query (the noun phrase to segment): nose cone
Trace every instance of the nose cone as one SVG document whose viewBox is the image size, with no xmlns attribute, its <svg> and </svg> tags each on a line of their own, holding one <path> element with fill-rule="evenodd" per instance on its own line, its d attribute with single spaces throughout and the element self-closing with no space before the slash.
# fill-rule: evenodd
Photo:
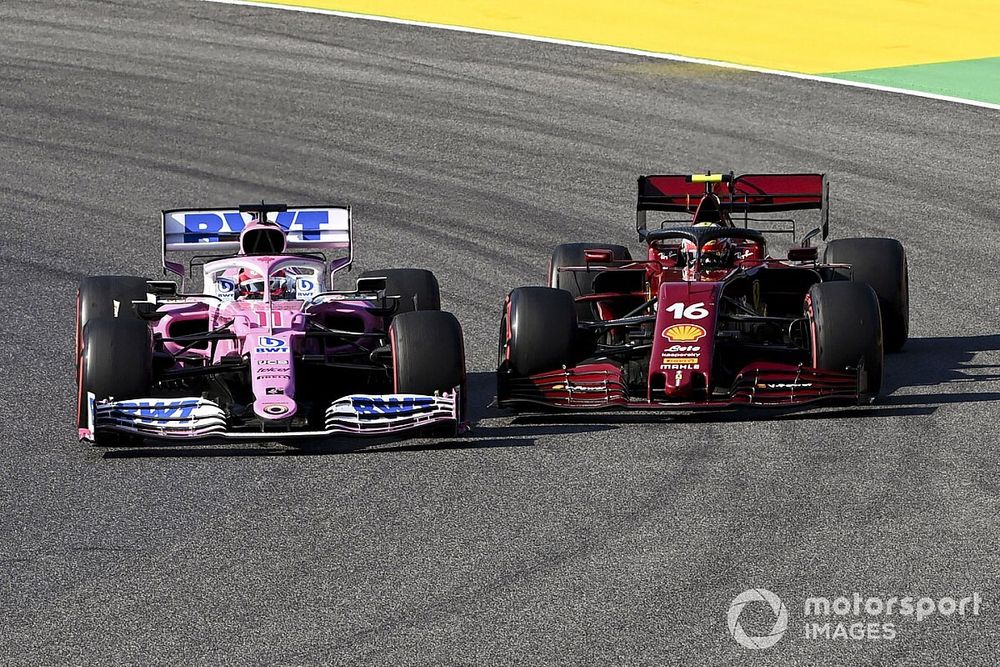
<svg viewBox="0 0 1000 667">
<path fill-rule="evenodd" d="M 277 421 L 291 417 L 297 412 L 297 403 L 290 397 L 269 394 L 259 398 L 254 402 L 253 407 L 255 414 L 264 419 L 270 421 Z"/>
<path fill-rule="evenodd" d="M 277 421 L 289 418 L 296 413 L 297 405 L 294 399 L 295 388 L 294 377 L 294 360 L 290 333 L 281 334 L 248 336 L 247 347 L 252 370 L 252 387 L 255 398 L 253 405 L 254 412 L 263 419 L 269 421 Z"/>
</svg>

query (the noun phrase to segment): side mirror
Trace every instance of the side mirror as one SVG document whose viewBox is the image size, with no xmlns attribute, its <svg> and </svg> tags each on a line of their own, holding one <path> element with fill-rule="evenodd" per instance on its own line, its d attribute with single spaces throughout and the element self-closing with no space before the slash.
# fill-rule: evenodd
<svg viewBox="0 0 1000 667">
<path fill-rule="evenodd" d="M 802 247 L 810 246 L 813 238 L 820 234 L 820 228 L 813 229 L 804 236 L 800 243 Z M 827 238 L 824 234 L 823 239 Z"/>
<path fill-rule="evenodd" d="M 598 262 L 603 263 L 609 263 L 613 261 L 613 252 L 609 249 L 589 249 L 584 251 L 584 258 L 586 263 Z"/>
<path fill-rule="evenodd" d="M 383 291 L 387 289 L 387 280 L 385 277 L 371 276 L 369 277 L 357 278 L 356 283 L 355 291 L 359 293 L 371 293 Z"/>
<path fill-rule="evenodd" d="M 173 296 L 177 295 L 178 286 L 174 281 L 167 281 L 151 280 L 146 282 L 146 286 L 147 292 L 159 296 Z"/>
<path fill-rule="evenodd" d="M 158 311 L 159 305 L 155 303 L 147 301 L 135 301 L 131 303 L 134 313 L 141 319 L 148 321 L 156 321 L 162 318 L 166 314 Z"/>
</svg>

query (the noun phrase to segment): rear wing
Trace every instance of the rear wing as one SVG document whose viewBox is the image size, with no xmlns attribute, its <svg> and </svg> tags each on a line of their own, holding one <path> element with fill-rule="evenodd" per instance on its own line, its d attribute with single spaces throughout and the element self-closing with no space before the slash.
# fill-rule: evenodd
<svg viewBox="0 0 1000 667">
<path fill-rule="evenodd" d="M 797 210 L 817 209 L 821 211 L 823 239 L 827 238 L 829 225 L 829 186 L 825 174 L 749 174 L 736 176 L 732 172 L 725 174 L 663 175 L 642 176 L 638 177 L 637 229 L 642 237 L 646 226 L 646 211 L 678 212 L 694 214 L 706 193 L 717 195 L 722 210 L 730 215 L 742 215 L 747 221 L 753 213 L 776 213 Z"/>
<path fill-rule="evenodd" d="M 240 248 L 239 237 L 244 228 L 256 216 L 252 206 L 213 209 L 197 208 L 164 210 L 161 217 L 162 227 L 162 263 L 164 270 L 179 275 L 184 275 L 184 264 L 168 260 L 168 254 L 176 252 L 196 252 L 202 255 L 213 253 L 237 253 Z M 336 260 L 331 264 L 331 270 L 341 269 L 352 264 L 353 258 L 351 207 L 347 206 L 289 206 L 277 205 L 268 207 L 264 213 L 268 219 L 286 230 L 287 252 L 306 251 L 347 250 L 347 257 Z"/>
</svg>

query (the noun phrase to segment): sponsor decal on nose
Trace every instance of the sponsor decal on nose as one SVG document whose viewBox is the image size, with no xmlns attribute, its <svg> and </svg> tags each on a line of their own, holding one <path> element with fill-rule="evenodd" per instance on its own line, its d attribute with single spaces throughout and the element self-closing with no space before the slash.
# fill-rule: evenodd
<svg viewBox="0 0 1000 667">
<path fill-rule="evenodd" d="M 664 329 L 662 335 L 671 342 L 676 343 L 684 343 L 696 341 L 704 337 L 707 333 L 705 329 L 699 325 L 689 324 L 675 324 Z"/>
</svg>

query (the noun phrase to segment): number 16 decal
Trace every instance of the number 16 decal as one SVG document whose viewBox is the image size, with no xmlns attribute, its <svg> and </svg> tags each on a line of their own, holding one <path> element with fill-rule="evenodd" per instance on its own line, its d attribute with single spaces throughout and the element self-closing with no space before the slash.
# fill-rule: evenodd
<svg viewBox="0 0 1000 667">
<path fill-rule="evenodd" d="M 702 319 L 708 316 L 709 312 L 704 308 L 705 302 L 699 302 L 688 305 L 682 302 L 677 302 L 665 308 L 666 312 L 670 313 L 676 319 L 688 319 L 695 320 Z"/>
</svg>

